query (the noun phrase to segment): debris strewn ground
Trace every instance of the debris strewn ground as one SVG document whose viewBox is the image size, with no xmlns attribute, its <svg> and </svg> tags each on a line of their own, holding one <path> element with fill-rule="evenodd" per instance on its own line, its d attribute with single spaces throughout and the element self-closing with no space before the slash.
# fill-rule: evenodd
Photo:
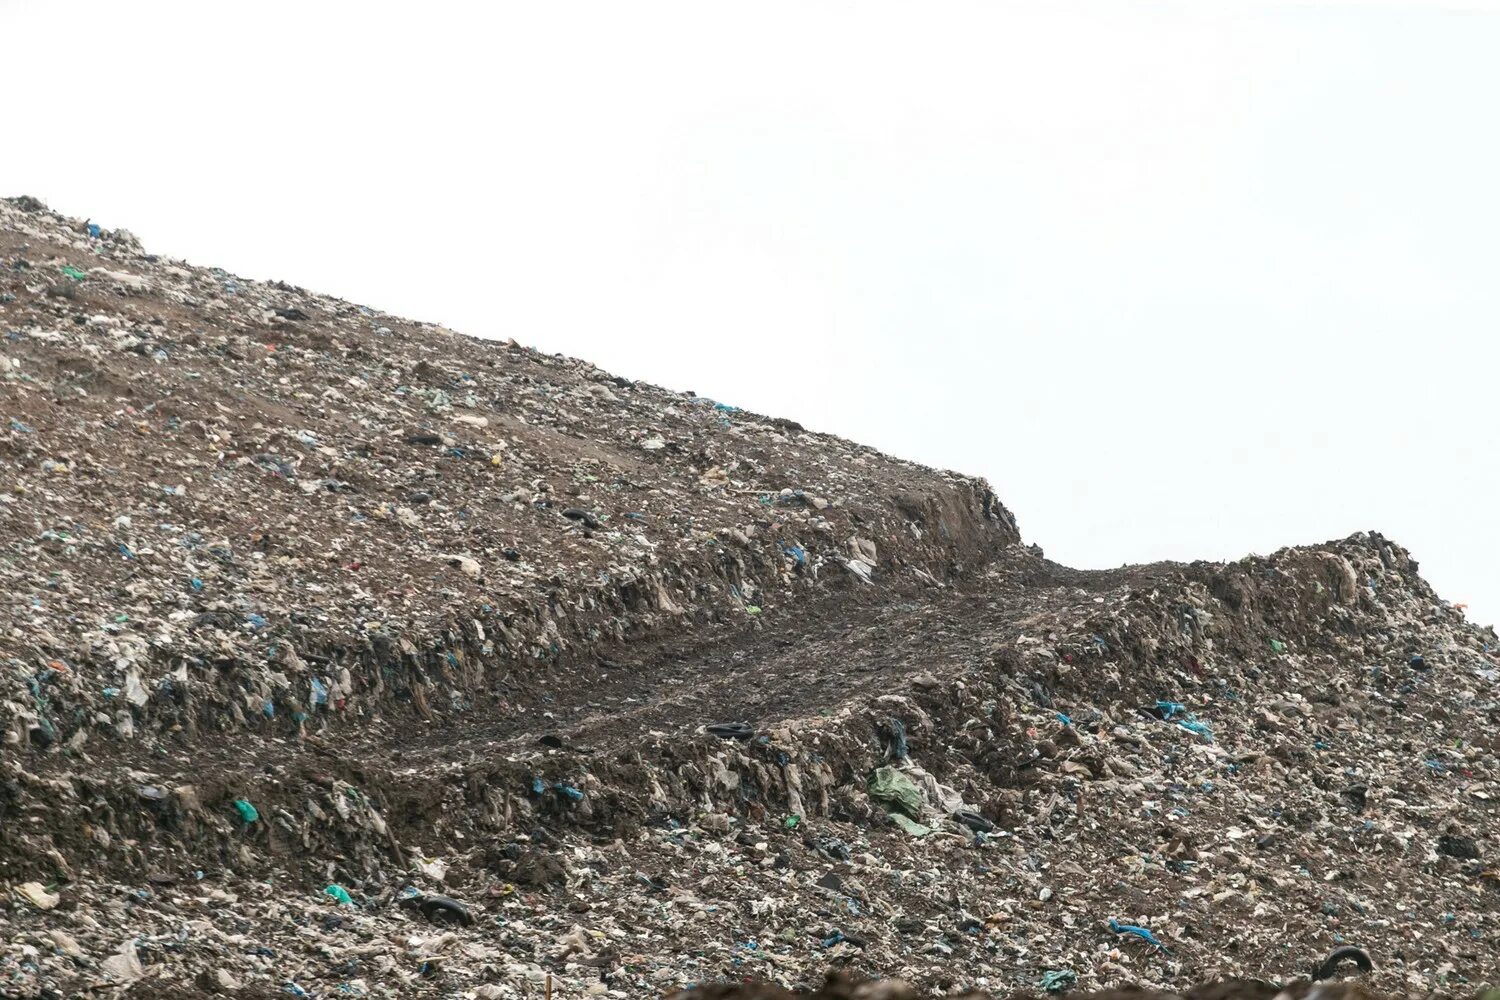
<svg viewBox="0 0 1500 1000">
<path fill-rule="evenodd" d="M 307 292 L 147 254 L 129 234 L 59 217 L 27 198 L 0 202 L 0 733 L 0 996 L 538 996 L 647 996 L 754 981 L 817 990 L 829 969 L 882 982 L 837 981 L 828 996 L 1042 995 L 1139 984 L 1195 997 L 1233 977 L 1291 984 L 1339 945 L 1365 948 L 1376 968 L 1357 982 L 1376 995 L 1468 994 L 1498 979 L 1500 641 L 1432 592 L 1403 547 L 1373 532 L 1228 563 L 1162 564 L 1084 573 L 1046 561 L 984 481 L 923 467 L 724 403 L 612 377 L 583 362 L 468 337 Z"/>
</svg>

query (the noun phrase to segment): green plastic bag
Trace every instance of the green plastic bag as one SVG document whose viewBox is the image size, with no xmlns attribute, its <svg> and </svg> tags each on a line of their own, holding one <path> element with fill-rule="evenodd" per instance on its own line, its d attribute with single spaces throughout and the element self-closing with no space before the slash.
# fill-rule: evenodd
<svg viewBox="0 0 1500 1000">
<path fill-rule="evenodd" d="M 331 884 L 324 889 L 325 894 L 332 897 L 342 904 L 347 905 L 353 905 L 353 901 L 348 892 L 341 886 L 337 884 Z"/>
<path fill-rule="evenodd" d="M 913 820 L 921 819 L 923 800 L 920 790 L 907 775 L 891 766 L 882 766 L 872 773 L 867 783 L 867 792 L 871 798 L 893 810 L 901 812 Z"/>
<path fill-rule="evenodd" d="M 1066 991 L 1077 983 L 1078 977 L 1075 971 L 1068 969 L 1049 970 L 1044 973 L 1040 981 L 1041 987 L 1050 993 L 1058 993 Z"/>
<path fill-rule="evenodd" d="M 893 821 L 906 832 L 915 837 L 924 837 L 932 832 L 931 828 L 915 821 L 900 812 L 893 811 L 888 814 Z"/>
<path fill-rule="evenodd" d="M 256 822 L 259 818 L 258 810 L 248 801 L 244 799 L 236 799 L 233 804 L 243 821 L 248 824 Z"/>
</svg>

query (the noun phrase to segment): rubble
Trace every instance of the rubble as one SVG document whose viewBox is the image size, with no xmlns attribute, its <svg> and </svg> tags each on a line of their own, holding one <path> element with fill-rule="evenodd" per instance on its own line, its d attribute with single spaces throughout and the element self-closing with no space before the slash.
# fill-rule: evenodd
<svg viewBox="0 0 1500 1000">
<path fill-rule="evenodd" d="M 1161 564 L 1085 573 L 1046 561 L 983 481 L 907 463 L 776 418 L 606 375 L 586 363 L 456 334 L 308 292 L 149 255 L 126 233 L 58 217 L 28 198 L 0 202 L 0 573 L 7 597 L 0 616 L 0 994 L 27 998 L 86 994 L 521 997 L 634 996 L 752 981 L 815 990 L 829 969 L 885 980 L 857 995 L 1023 994 L 1142 985 L 1176 994 L 1234 978 L 1285 983 L 1340 946 L 1361 947 L 1374 964 L 1359 984 L 1377 994 L 1468 994 L 1496 979 L 1499 640 L 1432 593 L 1405 549 L 1373 532 L 1230 563 Z"/>
</svg>

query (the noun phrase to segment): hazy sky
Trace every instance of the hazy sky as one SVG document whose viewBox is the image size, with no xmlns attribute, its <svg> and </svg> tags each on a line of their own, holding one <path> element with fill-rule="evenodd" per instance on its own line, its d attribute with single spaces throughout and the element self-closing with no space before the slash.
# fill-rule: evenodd
<svg viewBox="0 0 1500 1000">
<path fill-rule="evenodd" d="M 1228 558 L 1377 528 L 1411 548 L 1440 592 L 1486 623 L 1500 619 L 1500 57 L 1500 14 L 1491 3 L 1151 4 L 776 3 L 144 3 L 0 1 L 1 70 L 0 193 L 32 193 L 60 210 L 135 231 L 151 249 L 256 277 L 282 279 L 465 331 L 587 358 L 615 372 L 797 420 L 924 462 L 985 476 L 1049 556 L 1090 568 L 1163 558 Z"/>
</svg>

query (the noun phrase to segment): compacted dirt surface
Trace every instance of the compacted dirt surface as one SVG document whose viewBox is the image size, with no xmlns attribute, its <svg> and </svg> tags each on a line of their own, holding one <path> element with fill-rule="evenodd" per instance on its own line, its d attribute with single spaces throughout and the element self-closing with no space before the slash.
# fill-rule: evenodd
<svg viewBox="0 0 1500 1000">
<path fill-rule="evenodd" d="M 1155 990 L 1191 998 L 1477 995 L 1500 969 L 1499 640 L 1430 591 L 1410 553 L 1374 532 L 1237 561 L 1077 571 L 1047 561 L 984 481 L 920 466 L 728 404 L 615 378 L 583 362 L 460 335 L 312 293 L 147 254 L 128 233 L 61 217 L 26 198 L 0 202 L 0 996 L 615 997 L 900 998 Z M 1346 946 L 1369 958 L 1312 980 L 1315 963 Z"/>
</svg>

